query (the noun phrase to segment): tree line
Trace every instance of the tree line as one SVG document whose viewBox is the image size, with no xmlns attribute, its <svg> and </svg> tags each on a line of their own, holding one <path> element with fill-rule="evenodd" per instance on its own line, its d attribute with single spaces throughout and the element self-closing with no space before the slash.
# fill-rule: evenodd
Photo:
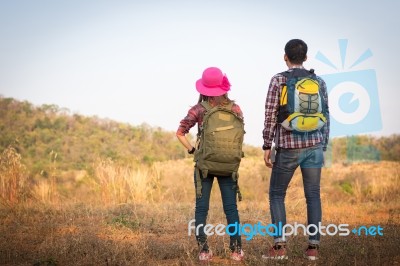
<svg viewBox="0 0 400 266">
<path fill-rule="evenodd" d="M 36 106 L 28 102 L 0 96 L 0 151 L 4 150 L 11 145 L 22 157 L 22 161 L 32 175 L 40 174 L 45 177 L 56 161 L 58 170 L 87 170 L 96 158 L 107 158 L 124 163 L 150 164 L 155 161 L 174 160 L 184 158 L 188 156 L 175 136 L 175 132 L 166 131 L 158 127 L 152 127 L 146 124 L 136 126 L 94 116 L 90 117 L 72 113 L 67 109 L 51 104 Z M 377 160 L 389 160 L 400 161 L 400 135 L 392 135 L 383 137 L 357 136 L 342 138 L 336 138 L 331 141 L 330 150 L 332 161 Z M 260 147 L 244 146 L 246 156 L 263 156 Z"/>
<path fill-rule="evenodd" d="M 71 114 L 68 109 L 61 108 L 56 105 L 46 105 L 36 106 L 26 101 L 19 101 L 12 98 L 0 97 L 0 151 L 5 150 L 9 145 L 13 146 L 22 157 L 22 161 L 33 174 L 41 173 L 46 174 L 44 169 L 51 169 L 51 164 L 57 161 L 57 167 L 61 170 L 80 170 L 87 169 L 88 165 L 96 158 L 108 158 L 125 163 L 151 163 L 155 161 L 172 160 L 184 158 L 186 154 L 176 139 L 175 132 L 169 132 L 157 127 L 152 127 L 146 124 L 136 126 L 94 116 L 90 117 L 77 114 Z"/>
</svg>

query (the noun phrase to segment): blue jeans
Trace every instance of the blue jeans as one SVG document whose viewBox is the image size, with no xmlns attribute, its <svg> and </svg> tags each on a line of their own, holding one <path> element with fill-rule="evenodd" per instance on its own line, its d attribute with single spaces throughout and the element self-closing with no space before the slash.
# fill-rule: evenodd
<svg viewBox="0 0 400 266">
<path fill-rule="evenodd" d="M 297 167 L 300 166 L 301 170 L 307 207 L 307 215 L 308 225 L 312 224 L 318 227 L 322 217 L 321 201 L 320 196 L 320 189 L 321 169 L 324 163 L 322 145 L 318 144 L 314 146 L 300 149 L 278 149 L 272 171 L 270 182 L 269 197 L 272 223 L 278 226 L 280 221 L 283 227 L 286 223 L 285 196 L 289 184 Z M 316 231 L 314 227 L 310 227 L 309 244 L 319 244 L 320 240 L 319 230 Z M 281 235 L 276 235 L 274 241 L 276 243 L 281 242 L 285 242 Z"/>
<path fill-rule="evenodd" d="M 199 229 L 200 229 L 198 235 L 196 232 L 196 238 L 200 248 L 204 250 L 208 250 L 207 236 L 204 232 L 204 227 L 206 224 L 208 214 L 210 199 L 211 192 L 214 179 L 214 176 L 208 174 L 207 178 L 202 178 L 202 195 L 200 198 L 196 198 L 195 217 L 195 226 L 202 225 Z M 236 191 L 236 183 L 231 177 L 221 176 L 216 176 L 220 189 L 224 212 L 227 220 L 227 225 L 235 223 L 240 224 L 239 216 L 237 208 Z M 236 249 L 241 247 L 241 238 L 238 233 L 230 236 L 230 248 L 232 251 Z M 229 228 L 231 233 L 234 231 L 234 228 Z M 196 185 L 196 178 L 195 180 L 195 187 Z"/>
</svg>

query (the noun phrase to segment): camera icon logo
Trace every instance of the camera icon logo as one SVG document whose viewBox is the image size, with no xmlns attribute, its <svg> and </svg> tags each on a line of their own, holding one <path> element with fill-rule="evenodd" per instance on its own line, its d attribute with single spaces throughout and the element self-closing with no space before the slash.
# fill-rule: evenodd
<svg viewBox="0 0 400 266">
<path fill-rule="evenodd" d="M 330 120 L 331 126 L 330 135 L 333 137 L 337 136 L 356 135 L 382 130 L 382 124 L 377 83 L 376 72 L 372 69 L 352 71 L 345 71 L 329 74 L 320 75 L 325 81 L 327 86 L 329 97 Z M 339 39 L 339 47 L 341 56 L 342 66 L 344 68 L 348 39 Z M 338 71 L 338 68 L 327 57 L 320 52 L 318 52 L 315 57 L 318 60 Z M 371 50 L 367 49 L 349 68 L 349 69 L 361 63 L 373 55 Z"/>
</svg>

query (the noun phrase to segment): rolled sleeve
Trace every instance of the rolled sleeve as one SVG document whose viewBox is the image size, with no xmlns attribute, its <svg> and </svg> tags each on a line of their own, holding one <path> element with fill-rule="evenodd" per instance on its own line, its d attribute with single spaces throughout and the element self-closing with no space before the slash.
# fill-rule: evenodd
<svg viewBox="0 0 400 266">
<path fill-rule="evenodd" d="M 186 135 L 190 130 L 199 120 L 199 116 L 198 112 L 199 106 L 197 105 L 195 105 L 189 110 L 185 118 L 180 121 L 180 124 L 176 133 L 178 135 Z"/>
</svg>

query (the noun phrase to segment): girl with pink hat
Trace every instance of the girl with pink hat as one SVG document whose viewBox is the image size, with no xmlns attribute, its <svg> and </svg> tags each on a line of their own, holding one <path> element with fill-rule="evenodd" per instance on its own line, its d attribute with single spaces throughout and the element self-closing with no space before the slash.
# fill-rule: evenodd
<svg viewBox="0 0 400 266">
<path fill-rule="evenodd" d="M 199 128 L 202 125 L 203 117 L 206 111 L 201 102 L 206 101 L 212 106 L 225 106 L 233 102 L 232 111 L 243 117 L 240 107 L 231 100 L 229 98 L 227 94 L 231 85 L 227 77 L 219 68 L 212 67 L 205 69 L 201 78 L 196 83 L 196 88 L 200 95 L 198 103 L 190 108 L 185 118 L 181 120 L 176 134 L 179 140 L 187 150 L 189 154 L 195 153 L 195 147 L 193 147 L 185 136 L 194 125 L 198 124 Z M 196 231 L 196 239 L 200 249 L 199 258 L 200 261 L 208 261 L 212 259 L 212 252 L 207 243 L 207 236 L 204 231 L 209 208 L 210 195 L 214 178 L 216 178 L 219 184 L 223 203 L 223 207 L 227 220 L 227 224 L 240 224 L 239 216 L 237 208 L 236 192 L 233 188 L 236 184 L 232 178 L 224 176 L 215 176 L 210 174 L 206 177 L 201 179 L 201 192 L 202 196 L 196 198 L 195 219 L 195 226 L 200 229 Z M 239 233 L 230 233 L 230 242 L 231 258 L 236 261 L 240 261 L 244 259 L 244 254 L 241 243 L 241 237 Z"/>
</svg>

